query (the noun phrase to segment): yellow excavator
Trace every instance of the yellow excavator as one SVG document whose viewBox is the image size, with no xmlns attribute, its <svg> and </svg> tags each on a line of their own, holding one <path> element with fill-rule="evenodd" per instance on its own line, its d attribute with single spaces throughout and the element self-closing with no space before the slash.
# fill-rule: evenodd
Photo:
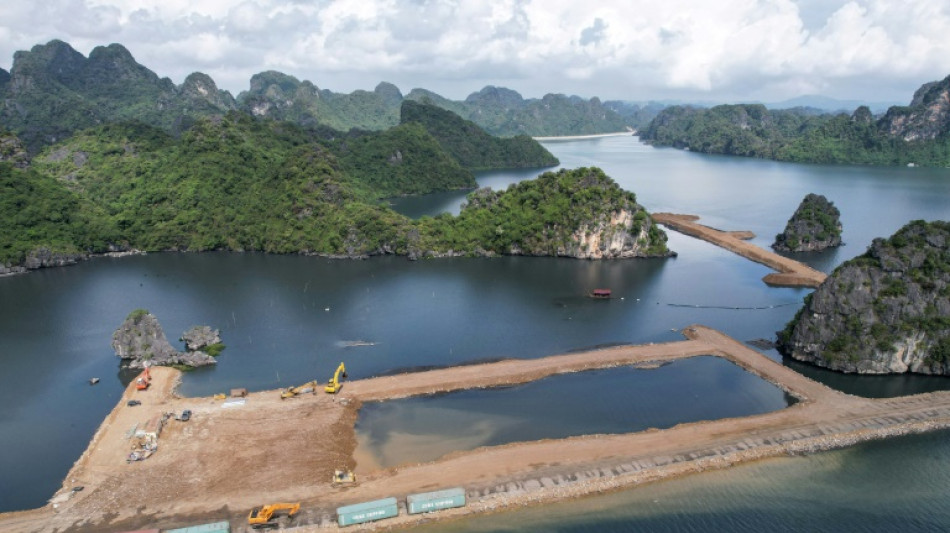
<svg viewBox="0 0 950 533">
<path fill-rule="evenodd" d="M 341 362 L 334 374 L 328 381 L 325 390 L 327 393 L 334 394 L 338 392 L 342 387 L 341 378 L 346 378 L 347 376 L 343 362 Z"/>
<path fill-rule="evenodd" d="M 318 382 L 314 380 L 296 387 L 291 387 L 281 392 L 280 399 L 285 399 L 294 397 L 300 394 L 309 393 L 315 393 L 318 386 Z"/>
<path fill-rule="evenodd" d="M 253 508 L 248 517 L 248 523 L 253 528 L 259 528 L 276 526 L 280 525 L 280 516 L 274 518 L 278 513 L 285 514 L 287 518 L 293 517 L 300 509 L 300 503 L 276 503 Z"/>
</svg>

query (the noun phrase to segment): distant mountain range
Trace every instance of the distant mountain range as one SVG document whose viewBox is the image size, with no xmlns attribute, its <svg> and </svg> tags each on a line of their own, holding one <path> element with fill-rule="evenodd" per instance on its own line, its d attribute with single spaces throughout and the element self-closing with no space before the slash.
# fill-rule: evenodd
<svg viewBox="0 0 950 533">
<path fill-rule="evenodd" d="M 383 82 L 372 91 L 358 91 L 348 94 L 336 93 L 273 70 L 253 75 L 249 89 L 234 97 L 228 91 L 220 90 L 209 76 L 201 73 L 190 74 L 180 86 L 137 63 L 128 50 L 118 43 L 94 48 L 87 58 L 62 41 L 55 40 L 15 54 L 10 73 L 0 69 L 0 126 L 18 135 L 31 153 L 85 128 L 115 121 L 136 120 L 177 134 L 191 126 L 199 117 L 220 116 L 236 109 L 255 116 L 293 122 L 306 127 L 327 126 L 343 132 L 352 129 L 381 130 L 398 125 L 402 101 L 407 100 L 429 103 L 451 111 L 475 123 L 493 135 L 506 136 L 520 135 L 549 136 L 615 132 L 638 126 L 636 116 L 607 105 L 596 98 L 588 99 L 551 93 L 540 99 L 526 99 L 513 90 L 489 86 L 461 101 L 452 101 L 424 89 L 415 89 L 404 97 L 396 86 Z"/>
<path fill-rule="evenodd" d="M 672 146 L 698 152 L 756 157 L 787 161 L 819 163 L 892 165 L 950 166 L 950 75 L 946 79 L 925 84 L 915 92 L 909 106 L 892 106 L 882 115 L 875 116 L 868 107 L 862 106 L 850 113 L 827 114 L 816 113 L 810 108 L 796 107 L 791 109 L 775 110 L 760 104 L 724 105 L 704 109 L 687 106 L 671 106 L 662 110 L 641 133 L 641 139 L 655 145 Z"/>
<path fill-rule="evenodd" d="M 804 95 L 789 99 L 771 103 L 765 102 L 764 105 L 770 109 L 784 109 L 801 108 L 814 109 L 821 112 L 836 113 L 845 112 L 850 114 L 854 110 L 862 106 L 868 107 L 873 114 L 882 114 L 895 105 L 901 105 L 897 102 L 870 102 L 858 100 L 842 100 L 819 95 Z"/>
</svg>

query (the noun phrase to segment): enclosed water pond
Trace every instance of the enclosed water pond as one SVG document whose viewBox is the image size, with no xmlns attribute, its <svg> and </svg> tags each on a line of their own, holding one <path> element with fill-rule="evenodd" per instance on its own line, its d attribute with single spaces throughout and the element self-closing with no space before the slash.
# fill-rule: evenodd
<svg viewBox="0 0 950 533">
<path fill-rule="evenodd" d="M 555 376 L 515 387 L 469 390 L 438 395 L 364 404 L 356 426 L 358 445 L 356 456 L 358 470 L 362 472 L 409 463 L 431 461 L 452 452 L 517 442 L 595 434 L 614 434 L 636 432 L 651 428 L 667 428 L 683 423 L 760 414 L 785 408 L 797 400 L 777 387 L 719 357 L 703 356 L 673 362 L 654 368 L 624 367 Z"/>
</svg>

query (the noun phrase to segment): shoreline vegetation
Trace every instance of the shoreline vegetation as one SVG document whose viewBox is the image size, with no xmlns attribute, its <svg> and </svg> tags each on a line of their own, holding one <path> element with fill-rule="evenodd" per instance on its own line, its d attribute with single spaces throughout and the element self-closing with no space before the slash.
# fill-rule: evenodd
<svg viewBox="0 0 950 533">
<path fill-rule="evenodd" d="M 181 527 L 211 518 L 243 525 L 248 507 L 259 505 L 260 493 L 303 503 L 306 520 L 294 531 L 336 529 L 334 511 L 338 506 L 390 496 L 401 497 L 433 485 L 465 487 L 469 505 L 456 510 L 398 518 L 364 526 L 372 529 L 398 527 L 569 499 L 773 457 L 804 454 L 850 446 L 865 441 L 950 427 L 950 391 L 874 400 L 847 395 L 810 379 L 719 332 L 696 324 L 682 331 L 687 340 L 667 343 L 617 347 L 524 360 L 513 360 L 351 381 L 336 395 L 304 395 L 292 401 L 281 401 L 277 390 L 250 393 L 240 408 L 225 409 L 213 398 L 182 398 L 175 393 L 182 373 L 170 368 L 153 368 L 151 389 L 143 394 L 130 384 L 65 479 L 53 503 L 38 509 L 0 514 L 0 531 L 26 531 L 69 528 L 81 521 L 86 528 Z M 329 482 L 333 467 L 354 467 L 356 417 L 361 403 L 472 388 L 523 384 L 555 374 L 687 358 L 699 355 L 721 356 L 800 399 L 795 405 L 763 414 L 683 424 L 665 429 L 613 435 L 594 435 L 518 443 L 453 453 L 429 463 L 409 464 L 364 474 L 357 484 L 339 488 Z M 145 461 L 126 466 L 127 442 L 123 436 L 138 419 L 185 408 L 194 410 L 188 426 L 174 421 L 161 435 L 160 451 Z M 268 431 L 246 436 L 239 454 L 222 452 L 233 447 L 232 433 L 261 418 L 268 420 Z M 289 462 L 287 443 L 309 437 L 317 445 L 294 449 Z M 168 474 L 193 468 L 205 473 L 198 477 Z M 124 494 L 139 494 L 134 504 L 119 506 Z M 318 438 L 329 426 L 337 439 Z M 133 409 L 125 404 L 134 397 L 142 403 Z M 180 495 L 202 493 L 200 501 Z M 241 482 L 250 476 L 256 481 L 253 487 Z M 319 465 L 315 471 L 300 464 Z"/>
<path fill-rule="evenodd" d="M 128 126 L 108 126 L 71 139 L 25 171 L 0 162 L 0 191 L 0 222 L 0 233 L 0 273 L 75 263 L 93 253 L 128 251 L 252 251 L 360 259 L 376 255 L 397 255 L 415 259 L 437 257 L 519 255 L 588 258 L 669 257 L 665 236 L 634 196 L 596 167 L 547 172 L 501 191 L 475 190 L 457 217 L 446 214 L 414 220 L 394 212 L 364 188 L 373 181 L 342 172 L 331 149 L 309 143 L 305 132 L 281 130 L 286 126 L 235 115 L 194 126 L 180 141 L 150 129 L 155 138 Z M 514 144 L 494 145 L 501 156 L 519 154 L 526 142 L 551 155 L 534 141 L 526 137 Z M 411 157 L 394 148 L 380 153 L 395 153 L 384 166 L 408 164 Z M 422 126 L 410 128 L 418 135 L 429 135 Z M 458 149 L 470 152 L 478 147 L 464 143 Z M 273 138 L 277 131 L 289 139 Z"/>
<path fill-rule="evenodd" d="M 668 146 L 701 153 L 731 155 L 801 163 L 927 167 L 950 167 L 950 101 L 947 97 L 950 81 L 949 76 L 942 80 L 926 83 L 915 92 L 908 106 L 891 106 L 884 115 L 874 116 L 867 106 L 860 106 L 851 113 L 822 113 L 810 108 L 770 109 L 760 104 L 719 105 L 709 108 L 675 105 L 663 109 L 641 132 L 641 141 L 656 146 Z"/>
</svg>

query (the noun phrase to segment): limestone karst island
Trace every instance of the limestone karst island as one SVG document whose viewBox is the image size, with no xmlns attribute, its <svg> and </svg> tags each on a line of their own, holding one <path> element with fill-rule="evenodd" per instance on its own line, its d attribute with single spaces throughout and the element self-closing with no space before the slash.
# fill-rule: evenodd
<svg viewBox="0 0 950 533">
<path fill-rule="evenodd" d="M 492 84 L 459 99 L 383 81 L 370 90 L 337 92 L 265 66 L 237 93 L 222 89 L 209 74 L 194 72 L 177 82 L 142 65 L 123 44 L 96 46 L 86 55 L 62 39 L 15 52 L 10 69 L 0 69 L 0 299 L 0 351 L 7 365 L 0 393 L 0 532 L 167 532 L 377 530 L 760 530 L 777 516 L 819 516 L 789 527 L 803 530 L 946 529 L 950 415 L 950 79 L 921 79 L 904 104 L 874 110 L 868 101 L 845 110 L 746 103 L 616 100 L 551 93 L 537 97 Z M 583 37 L 588 52 L 615 22 L 598 21 Z M 921 498 L 909 511 L 902 493 Z"/>
</svg>

